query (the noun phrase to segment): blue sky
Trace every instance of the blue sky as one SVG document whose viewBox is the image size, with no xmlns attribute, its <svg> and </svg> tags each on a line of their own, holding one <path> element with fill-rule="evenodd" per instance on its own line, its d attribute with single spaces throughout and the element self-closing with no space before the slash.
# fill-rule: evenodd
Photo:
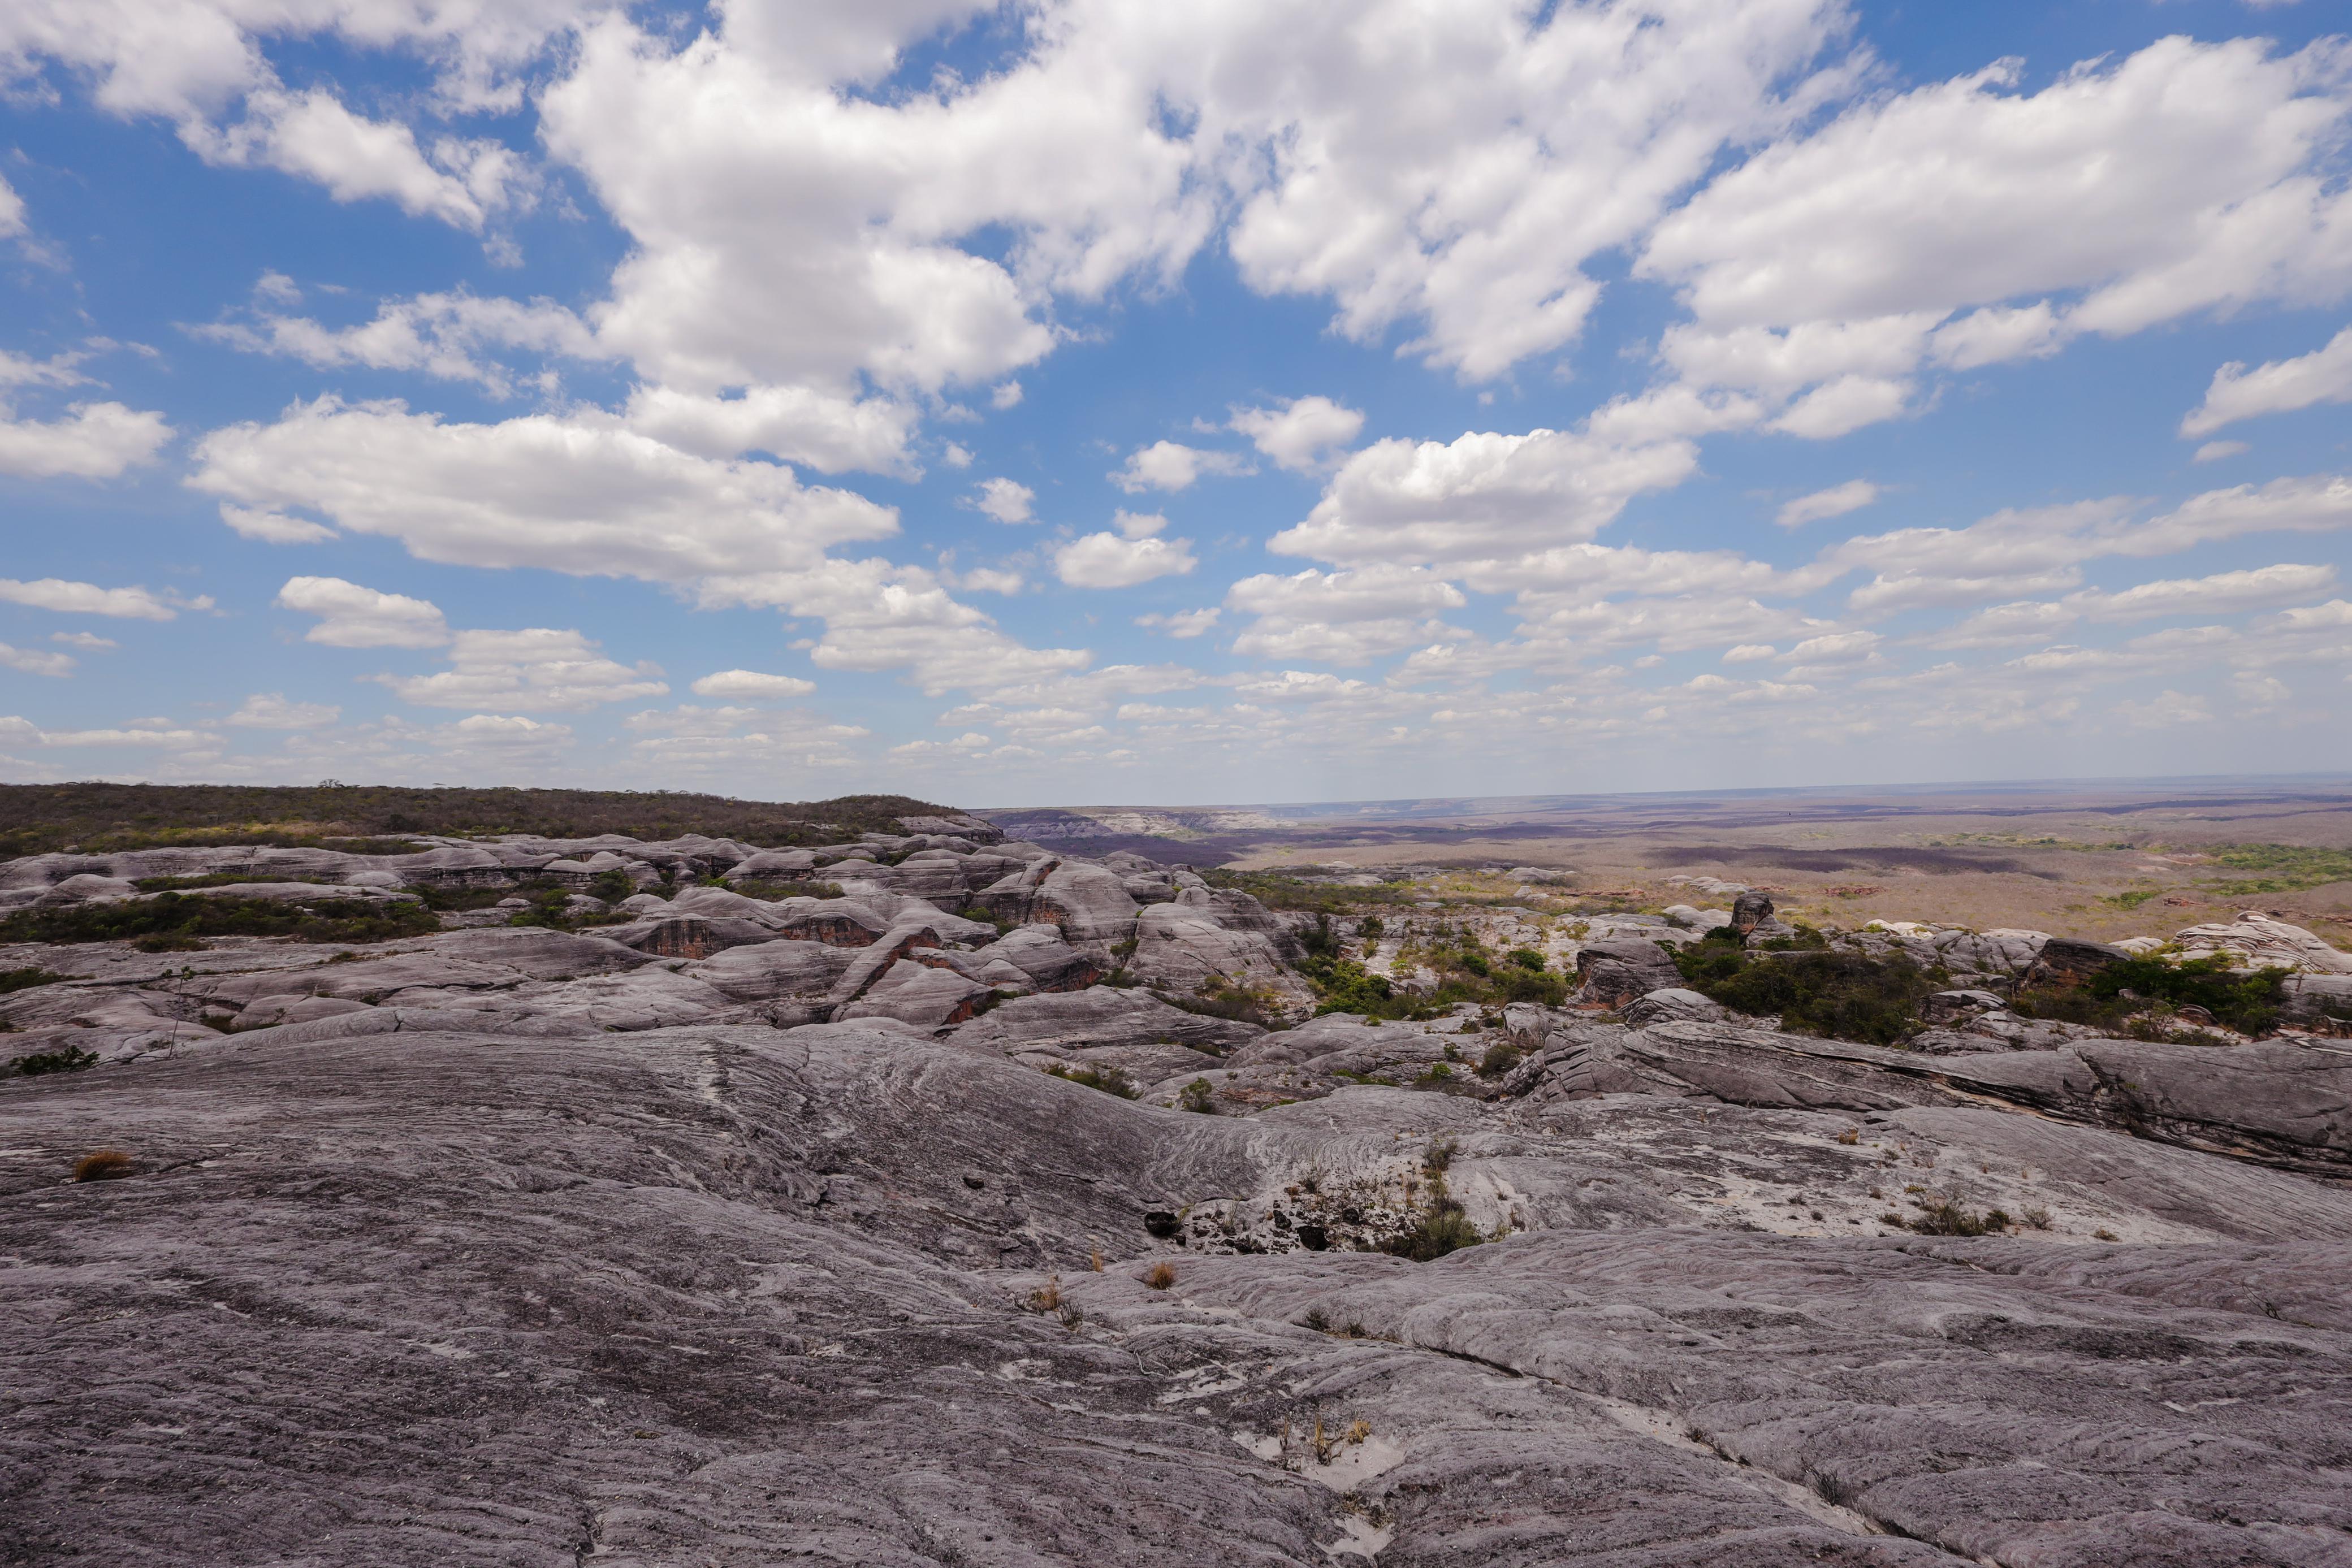
<svg viewBox="0 0 2352 1568">
<path fill-rule="evenodd" d="M 885 788 L 968 804 L 1212 801 L 2344 768 L 2352 765 L 2352 50 L 2316 1 L 1846 5 L 1828 0 L 1257 4 L 593 5 L 550 0 L 19 0 L 0 20 L 0 778 L 562 783 L 800 798 Z"/>
</svg>

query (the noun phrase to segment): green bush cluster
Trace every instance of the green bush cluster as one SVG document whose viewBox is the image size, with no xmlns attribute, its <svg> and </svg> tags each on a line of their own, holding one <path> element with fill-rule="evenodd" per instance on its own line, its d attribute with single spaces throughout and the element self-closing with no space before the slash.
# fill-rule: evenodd
<svg viewBox="0 0 2352 1568">
<path fill-rule="evenodd" d="M 1136 1100 L 1140 1091 L 1122 1071 L 1115 1067 L 1073 1069 L 1056 1061 L 1045 1069 L 1048 1075 L 1129 1100 Z"/>
<path fill-rule="evenodd" d="M 1268 872 L 1240 872 L 1212 868 L 1200 873 L 1213 888 L 1247 893 L 1273 910 L 1319 912 L 1325 915 L 1349 915 L 1364 908 L 1412 904 L 1424 894 L 1410 883 L 1367 887 L 1340 885 Z"/>
<path fill-rule="evenodd" d="M 37 1076 L 82 1071 L 94 1066 L 99 1060 L 96 1054 L 68 1043 L 52 1051 L 32 1053 L 16 1058 L 7 1064 L 7 1073 L 19 1076 Z"/>
<path fill-rule="evenodd" d="M 1542 956 L 1530 949 L 1516 949 L 1499 965 L 1467 933 L 1443 933 L 1417 956 L 1439 975 L 1439 984 L 1431 993 L 1409 994 L 1398 991 L 1386 977 L 1369 972 L 1360 960 L 1343 956 L 1324 915 L 1299 936 L 1308 954 L 1297 968 L 1318 995 L 1317 1013 L 1347 1012 L 1378 1019 L 1419 1020 L 1442 1016 L 1465 1001 L 1488 1007 L 1525 1001 L 1560 1006 L 1569 989 L 1565 977 L 1544 969 Z"/>
<path fill-rule="evenodd" d="M 35 967 L 29 967 L 0 971 L 0 996 L 62 981 L 68 977 Z"/>
<path fill-rule="evenodd" d="M 1186 995 L 1166 990 L 1153 989 L 1150 994 L 1163 1003 L 1193 1015 L 1255 1024 L 1263 1028 L 1276 1029 L 1283 1027 L 1283 1019 L 1267 997 L 1232 985 L 1217 985 L 1198 995 Z"/>
<path fill-rule="evenodd" d="M 2000 1233 L 2008 1230 L 2011 1224 L 2011 1217 L 1998 1207 L 1980 1215 L 1947 1200 L 1926 1205 L 1920 1214 L 1906 1222 L 1906 1228 L 1920 1235 L 1972 1237 Z"/>
<path fill-rule="evenodd" d="M 91 904 L 23 912 L 0 921 L 0 943 L 33 942 L 55 944 L 131 940 L 150 951 L 191 947 L 202 937 L 233 935 L 286 936 L 307 942 L 375 942 L 424 934 L 439 929 L 436 916 L 418 902 L 382 903 L 321 898 L 307 907 L 273 901 L 194 897 L 166 892 L 152 899 Z"/>
<path fill-rule="evenodd" d="M 1423 1173 L 1426 1185 L 1426 1199 L 1415 1211 L 1414 1222 L 1407 1231 L 1382 1243 L 1381 1251 L 1415 1261 L 1431 1261 L 1466 1247 L 1478 1245 L 1489 1239 L 1469 1220 L 1464 1204 L 1451 1196 L 1445 1176 L 1455 1149 L 1450 1140 L 1434 1144 L 1425 1157 Z"/>
<path fill-rule="evenodd" d="M 2256 879 L 2229 883 L 2216 891 L 2231 895 L 2302 890 L 2338 882 L 2352 881 L 2352 847 L 2332 848 L 2253 843 L 2215 845 L 2206 851 L 2214 862 L 2233 871 L 2258 873 Z"/>
<path fill-rule="evenodd" d="M 1919 1027 L 1918 1004 L 1947 977 L 1898 956 L 1883 958 L 1832 951 L 1792 951 L 1750 956 L 1732 939 L 1709 937 L 1673 954 L 1686 985 L 1740 1013 L 1779 1017 L 1784 1027 L 1805 1034 L 1895 1046 Z"/>
<path fill-rule="evenodd" d="M 2285 971 L 2262 968 L 2247 974 L 2231 974 L 2228 959 L 2215 956 L 2174 963 L 2152 956 L 2113 965 L 2079 988 L 2022 992 L 2012 1005 L 2022 1015 L 2115 1029 L 2152 1002 L 2173 1008 L 2194 1006 L 2206 1009 L 2218 1023 L 2245 1034 L 2259 1035 L 2275 1028 L 2283 1000 Z"/>
</svg>

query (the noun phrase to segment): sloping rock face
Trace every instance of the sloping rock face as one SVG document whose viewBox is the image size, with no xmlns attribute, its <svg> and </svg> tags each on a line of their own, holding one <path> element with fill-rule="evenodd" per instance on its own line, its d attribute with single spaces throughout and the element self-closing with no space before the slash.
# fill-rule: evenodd
<svg viewBox="0 0 2352 1568">
<path fill-rule="evenodd" d="M 2290 969 L 2336 975 L 2352 974 L 2352 956 L 2331 946 L 2307 931 L 2256 911 L 2242 912 L 2234 922 L 2191 926 L 2180 932 L 2176 940 L 2185 958 L 2221 956 L 2234 966 Z"/>
<path fill-rule="evenodd" d="M 1580 999 L 1598 1007 L 1619 1009 L 1653 991 L 1679 987 L 1681 976 L 1672 958 L 1657 943 L 1638 939 L 1622 939 L 1591 944 L 1580 952 L 1575 962 L 1580 981 Z"/>
<path fill-rule="evenodd" d="M 799 852 L 604 840 L 532 849 L 668 870 L 618 925 L 573 932 L 496 926 L 345 948 L 240 937 L 157 955 L 114 944 L 0 950 L 0 967 L 64 977 L 0 996 L 0 1059 L 81 1042 L 95 1068 L 0 1079 L 0 1562 L 52 1564 L 1150 1563 L 2077 1565 L 2343 1564 L 2352 1542 L 2352 1052 L 2313 1034 L 2219 1048 L 2108 1040 L 2066 1025 L 2011 1040 L 2002 996 L 2051 944 L 2025 933 L 1977 936 L 1932 1031 L 1950 1049 L 1902 1051 L 1815 1039 L 1726 1013 L 1658 969 L 1612 1013 L 1525 1005 L 1402 1024 L 1335 1013 L 1276 1030 L 1217 1015 L 1233 989 L 1306 995 L 1277 918 L 1185 873 L 981 842 L 947 819 L 922 832 Z M 774 874 L 837 880 L 848 897 L 768 901 L 694 883 L 765 855 Z M 15 865 L 0 889 L 213 873 Z M 1962 933 L 1885 934 L 1890 951 L 1960 951 Z M 118 1179 L 73 1181 L 76 1161 L 103 1148 L 126 1156 Z"/>
</svg>

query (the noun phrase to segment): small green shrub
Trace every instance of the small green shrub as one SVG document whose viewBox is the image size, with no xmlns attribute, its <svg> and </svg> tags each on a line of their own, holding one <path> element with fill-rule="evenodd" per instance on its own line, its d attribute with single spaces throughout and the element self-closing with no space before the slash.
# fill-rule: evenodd
<svg viewBox="0 0 2352 1568">
<path fill-rule="evenodd" d="M 27 1077 L 83 1071 L 94 1066 L 99 1060 L 96 1054 L 68 1043 L 56 1051 L 28 1054 L 16 1058 L 9 1064 L 9 1071 L 16 1075 Z"/>
<path fill-rule="evenodd" d="M 1268 1028 L 1282 1028 L 1282 1020 L 1266 998 L 1234 986 L 1217 986 L 1200 995 L 1189 996 L 1156 989 L 1150 993 L 1164 1004 L 1195 1015 L 1251 1023 Z"/>
<path fill-rule="evenodd" d="M 1440 1196 L 1419 1212 L 1412 1228 L 1382 1244 L 1381 1251 L 1415 1261 L 1431 1261 L 1461 1249 L 1480 1244 L 1486 1239 L 1467 1218 L 1465 1208 L 1456 1199 Z"/>
<path fill-rule="evenodd" d="M 1045 1069 L 1049 1075 L 1124 1099 L 1132 1100 L 1138 1097 L 1140 1090 L 1117 1067 L 1072 1069 L 1057 1061 Z"/>
<path fill-rule="evenodd" d="M 1497 1041 L 1487 1049 L 1475 1070 L 1482 1077 L 1497 1078 L 1505 1075 L 1517 1067 L 1522 1059 L 1522 1051 L 1506 1040 Z"/>
<path fill-rule="evenodd" d="M 1299 971 L 1318 994 L 1317 1015 L 1339 1012 L 1361 1014 L 1367 1017 L 1394 1019 L 1423 1016 L 1423 1009 L 1410 998 L 1399 997 L 1387 977 L 1370 973 L 1358 960 L 1328 956 L 1309 957 L 1299 966 Z"/>
<path fill-rule="evenodd" d="M 1920 1214 L 1907 1222 L 1907 1228 L 1920 1235 L 1973 1237 L 2007 1231 L 2011 1222 L 2009 1216 L 1998 1208 L 1980 1215 L 1948 1201 L 1941 1201 L 1925 1207 Z"/>
<path fill-rule="evenodd" d="M 169 932 L 154 933 L 136 938 L 131 945 L 137 951 L 152 954 L 180 951 L 201 951 L 205 949 L 205 944 L 193 935 L 193 923 L 188 926 Z"/>
<path fill-rule="evenodd" d="M 1506 956 L 1508 962 L 1523 969 L 1538 973 L 1542 972 L 1546 966 L 1543 955 L 1536 950 L 1522 947 L 1510 950 Z"/>
<path fill-rule="evenodd" d="M 1564 977 L 1548 972 L 1532 972 L 1514 966 L 1504 972 L 1492 988 L 1495 994 L 1493 998 L 1505 1003 L 1530 1002 L 1551 1007 L 1560 1006 L 1565 1000 L 1568 986 Z"/>
<path fill-rule="evenodd" d="M 1188 1112 L 1205 1114 L 1214 1114 L 1213 1086 L 1203 1077 L 1190 1082 L 1180 1092 L 1178 1104 L 1180 1109 Z"/>
<path fill-rule="evenodd" d="M 793 897 L 806 897 L 829 900 L 845 896 L 839 884 L 829 881 L 793 879 L 754 879 L 730 883 L 731 889 L 748 897 L 772 902 Z M 992 919 L 985 912 L 974 916 L 967 910 L 965 917 L 982 920 Z"/>
<path fill-rule="evenodd" d="M 36 967 L 30 967 L 0 971 L 0 996 L 63 981 L 69 977 L 53 973 Z"/>
</svg>

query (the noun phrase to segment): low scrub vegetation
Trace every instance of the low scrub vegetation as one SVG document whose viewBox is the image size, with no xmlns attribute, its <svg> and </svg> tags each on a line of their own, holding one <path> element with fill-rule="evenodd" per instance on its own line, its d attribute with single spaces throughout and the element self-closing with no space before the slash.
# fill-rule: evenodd
<svg viewBox="0 0 2352 1568">
<path fill-rule="evenodd" d="M 2233 872 L 2254 872 L 2253 879 L 2234 881 L 2213 890 L 2227 896 L 2268 893 L 2298 891 L 2338 882 L 2352 881 L 2352 847 L 2326 848 L 2277 844 L 2252 843 L 2214 845 L 2205 851 L 2212 862 Z"/>
<path fill-rule="evenodd" d="M 1734 1009 L 1753 1016 L 1778 1016 L 1785 1028 L 1807 1034 L 1895 1046 L 1919 1027 L 1918 1004 L 1945 979 L 1941 972 L 1924 970 L 1906 958 L 1827 951 L 1786 951 L 1751 956 L 1734 941 L 1710 937 L 1675 953 L 1675 965 L 1689 987 Z"/>
<path fill-rule="evenodd" d="M 1905 1224 L 1906 1228 L 1922 1235 L 1971 1237 L 2002 1233 L 2010 1229 L 2012 1221 L 2006 1213 L 1997 1208 L 1981 1214 L 1967 1209 L 1953 1202 L 1941 1200 L 1923 1204 L 1921 1212 Z"/>
<path fill-rule="evenodd" d="M 795 897 L 806 897 L 825 900 L 842 898 L 845 894 L 839 884 L 827 881 L 787 879 L 748 879 L 740 882 L 721 881 L 718 885 L 749 897 L 772 902 Z M 988 919 L 984 914 L 978 918 Z"/>
<path fill-rule="evenodd" d="M 1412 1227 L 1382 1244 L 1381 1251 L 1415 1261 L 1431 1261 L 1464 1248 L 1478 1245 L 1488 1239 L 1469 1219 L 1464 1205 L 1451 1195 L 1446 1177 L 1455 1149 L 1451 1140 L 1440 1140 L 1425 1155 L 1422 1175 L 1425 1186 L 1424 1199 L 1415 1211 Z"/>
<path fill-rule="evenodd" d="M 1265 994 L 1231 986 L 1213 986 L 1198 994 L 1190 996 L 1165 990 L 1152 990 L 1150 994 L 1167 1005 L 1195 1015 L 1250 1023 L 1276 1030 L 1286 1026 L 1275 999 Z"/>
<path fill-rule="evenodd" d="M 132 884 L 141 893 L 184 891 L 235 885 L 265 884 L 299 884 L 307 883 L 311 879 L 292 875 L 226 872 L 201 875 L 179 876 L 159 876 L 136 879 Z"/>
<path fill-rule="evenodd" d="M 2283 998 L 2284 970 L 2260 969 L 2245 974 L 2231 974 L 2228 959 L 2217 956 L 2175 963 L 2151 956 L 2113 965 L 2079 988 L 2021 992 L 2011 1005 L 2021 1015 L 2115 1029 L 2153 1007 L 2172 1011 L 2192 1007 L 2203 1009 L 2214 1022 L 2246 1035 L 2259 1035 L 2275 1029 Z"/>
<path fill-rule="evenodd" d="M 899 795 L 856 795 L 804 803 L 760 802 L 685 792 L 321 785 L 317 787 L 173 786 L 91 783 L 0 786 L 0 859 L 68 849 L 96 852 L 184 844 L 262 844 L 404 854 L 423 846 L 396 840 L 404 834 L 471 835 L 524 832 L 571 839 L 614 833 L 651 840 L 698 833 L 771 847 L 839 841 L 866 831 L 897 831 L 900 816 L 941 814 L 950 809 Z"/>
<path fill-rule="evenodd" d="M 166 892 L 151 899 L 84 904 L 22 912 L 0 921 L 0 943 L 69 944 L 129 939 L 147 952 L 193 948 L 202 937 L 226 936 L 286 936 L 307 942 L 376 942 L 437 931 L 438 919 L 421 904 L 322 898 L 307 906 L 273 901 L 198 897 Z"/>
<path fill-rule="evenodd" d="M 1560 1006 L 1570 988 L 1566 977 L 1545 968 L 1542 956 L 1531 949 L 1516 949 L 1499 959 L 1488 953 L 1473 933 L 1442 926 L 1424 940 L 1407 946 L 1399 963 L 1430 968 L 1440 977 L 1435 988 L 1408 992 L 1368 969 L 1360 959 L 1348 956 L 1327 915 L 1318 915 L 1316 924 L 1297 934 L 1307 954 L 1297 968 L 1317 993 L 1317 1014 L 1345 1012 L 1377 1019 L 1420 1020 L 1444 1016 L 1464 1002 L 1493 1007 L 1519 1001 Z"/>
<path fill-rule="evenodd" d="M 1045 1069 L 1048 1075 L 1131 1101 L 1141 1092 L 1124 1071 L 1115 1067 L 1074 1069 L 1057 1061 Z"/>
<path fill-rule="evenodd" d="M 0 970 L 0 996 L 59 982 L 68 977 L 35 967 Z"/>
<path fill-rule="evenodd" d="M 95 1053 L 67 1043 L 51 1051 L 31 1053 L 15 1058 L 7 1065 L 5 1075 L 32 1077 L 83 1071 L 96 1065 L 99 1059 Z"/>
<path fill-rule="evenodd" d="M 1383 883 L 1372 886 L 1353 886 L 1269 872 L 1242 872 L 1211 868 L 1200 873 L 1212 887 L 1250 894 L 1270 909 L 1348 915 L 1367 908 L 1412 904 L 1428 894 L 1412 883 Z"/>
</svg>

